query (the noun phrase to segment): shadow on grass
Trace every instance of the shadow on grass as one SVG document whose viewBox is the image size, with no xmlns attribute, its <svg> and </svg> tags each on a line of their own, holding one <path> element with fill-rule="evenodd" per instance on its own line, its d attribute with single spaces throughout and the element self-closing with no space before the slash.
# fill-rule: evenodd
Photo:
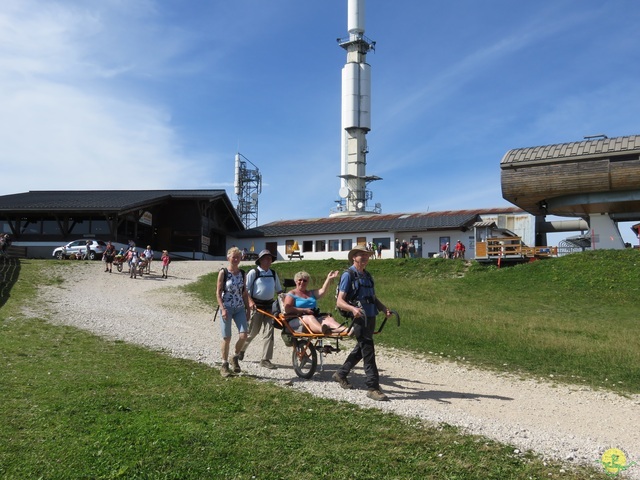
<svg viewBox="0 0 640 480">
<path fill-rule="evenodd" d="M 0 256 L 0 309 L 6 303 L 10 296 L 11 291 L 18 279 L 21 266 L 19 258 L 11 258 L 4 256 Z"/>
</svg>

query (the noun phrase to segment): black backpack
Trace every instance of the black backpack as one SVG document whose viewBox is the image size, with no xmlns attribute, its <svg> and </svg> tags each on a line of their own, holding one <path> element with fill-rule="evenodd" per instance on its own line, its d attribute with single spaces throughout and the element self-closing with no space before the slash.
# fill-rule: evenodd
<svg viewBox="0 0 640 480">
<path fill-rule="evenodd" d="M 357 299 L 361 278 L 367 278 L 373 288 L 374 282 L 370 274 L 366 270 L 362 275 L 352 269 L 347 269 L 346 271 L 349 275 L 350 283 L 350 287 L 344 299 L 351 305 L 361 308 L 361 304 Z M 353 315 L 351 311 L 341 309 L 336 306 L 336 309 L 342 317 L 349 319 L 353 318 Z M 337 300 L 339 292 L 339 283 L 336 287 L 335 299 Z"/>
<path fill-rule="evenodd" d="M 268 275 L 260 275 L 260 270 L 256 267 L 252 269 L 255 271 L 255 276 L 252 283 L 250 287 L 247 288 L 247 290 L 251 296 L 251 292 L 256 280 L 259 278 L 274 278 L 274 283 L 277 276 L 275 270 L 271 269 L 270 270 L 271 273 Z M 244 275 L 244 270 L 243 273 Z"/>
<path fill-rule="evenodd" d="M 226 267 L 221 268 L 221 270 L 223 270 L 225 274 L 225 280 L 224 278 L 225 283 L 228 281 L 232 274 L 229 271 Z M 242 284 L 243 288 L 246 288 L 245 284 L 246 280 L 246 273 L 244 270 L 240 269 L 240 270 L 242 277 Z"/>
</svg>

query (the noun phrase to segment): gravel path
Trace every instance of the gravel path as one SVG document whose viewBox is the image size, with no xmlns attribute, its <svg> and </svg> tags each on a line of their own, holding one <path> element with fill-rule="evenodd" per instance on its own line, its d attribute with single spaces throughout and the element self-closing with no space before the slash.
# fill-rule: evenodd
<svg viewBox="0 0 640 480">
<path fill-rule="evenodd" d="M 280 368 L 272 371 L 259 366 L 261 348 L 258 339 L 251 345 L 241 365 L 246 373 L 260 379 L 307 392 L 320 397 L 331 398 L 437 423 L 445 423 L 461 427 L 470 433 L 479 434 L 514 446 L 521 451 L 532 450 L 547 457 L 573 463 L 596 464 L 607 448 L 621 448 L 632 461 L 640 461 L 640 395 L 625 397 L 584 387 L 555 385 L 545 381 L 529 380 L 477 370 L 454 362 L 416 358 L 396 350 L 377 348 L 382 388 L 390 397 L 390 402 L 375 402 L 365 396 L 364 376 L 361 368 L 357 368 L 350 378 L 357 390 L 343 391 L 330 378 L 336 367 L 342 363 L 353 345 L 351 341 L 342 342 L 342 351 L 324 357 L 325 370 L 317 372 L 312 380 L 298 379 L 291 366 L 291 349 L 286 347 L 277 334 L 273 362 Z M 54 274 L 66 278 L 61 287 L 42 287 L 41 294 L 53 322 L 75 326 L 106 337 L 124 340 L 218 367 L 220 363 L 220 326 L 212 321 L 213 311 L 174 287 L 196 281 L 199 276 L 217 270 L 223 262 L 172 262 L 168 279 L 160 279 L 159 264 L 155 262 L 151 275 L 131 280 L 126 273 L 104 273 L 104 263 L 84 262 L 57 268 Z M 96 291 L 109 292 L 121 299 L 119 308 L 108 307 L 96 300 Z M 640 479 L 640 464 L 628 469 L 628 478 Z M 140 308 L 143 302 L 152 308 Z"/>
</svg>

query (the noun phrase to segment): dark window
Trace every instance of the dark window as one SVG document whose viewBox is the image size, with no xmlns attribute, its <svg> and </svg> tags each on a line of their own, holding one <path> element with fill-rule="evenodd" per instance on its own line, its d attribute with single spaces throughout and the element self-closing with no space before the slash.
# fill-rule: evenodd
<svg viewBox="0 0 640 480">
<path fill-rule="evenodd" d="M 391 241 L 392 240 L 388 237 L 383 237 L 385 238 L 373 238 L 372 241 L 376 246 L 378 248 L 379 248 L 381 244 L 383 249 L 390 249 Z"/>
<path fill-rule="evenodd" d="M 60 235 L 61 233 L 60 227 L 58 221 L 54 220 L 44 220 L 42 223 L 42 235 Z"/>
</svg>

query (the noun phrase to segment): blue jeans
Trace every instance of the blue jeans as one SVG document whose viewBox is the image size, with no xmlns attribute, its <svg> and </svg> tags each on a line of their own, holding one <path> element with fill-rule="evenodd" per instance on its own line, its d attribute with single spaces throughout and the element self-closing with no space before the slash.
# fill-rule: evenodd
<svg viewBox="0 0 640 480">
<path fill-rule="evenodd" d="M 220 311 L 220 320 L 221 333 L 223 338 L 230 338 L 232 335 L 232 331 L 231 318 L 235 323 L 239 333 L 247 332 L 248 328 L 248 322 L 247 322 L 245 306 L 243 305 L 235 308 L 226 308 L 228 320 L 225 320 L 222 316 L 222 312 Z"/>
<path fill-rule="evenodd" d="M 375 330 L 376 316 L 363 318 L 361 317 L 355 319 L 353 324 L 354 334 L 357 344 L 349 355 L 344 363 L 337 371 L 338 375 L 345 378 L 361 359 L 363 361 L 366 378 L 366 385 L 368 389 L 379 389 L 379 375 L 375 357 L 375 351 L 373 337 L 373 333 Z"/>
</svg>

